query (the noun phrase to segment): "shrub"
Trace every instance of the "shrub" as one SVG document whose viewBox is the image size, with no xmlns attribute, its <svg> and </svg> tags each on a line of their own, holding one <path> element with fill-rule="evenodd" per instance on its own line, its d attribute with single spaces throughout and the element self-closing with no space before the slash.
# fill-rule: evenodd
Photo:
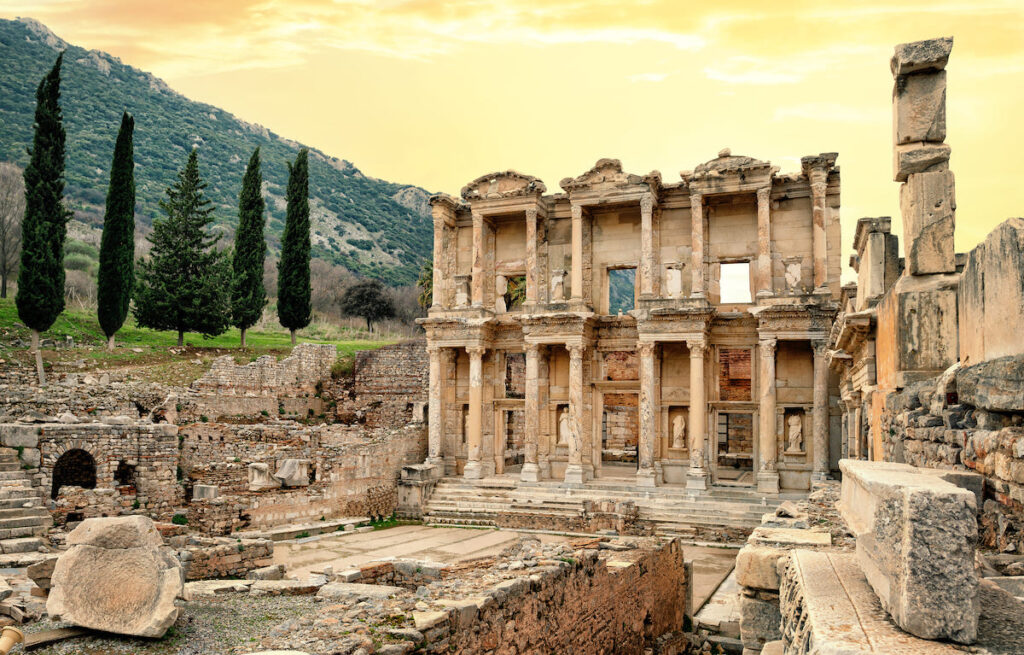
<svg viewBox="0 0 1024 655">
<path fill-rule="evenodd" d="M 178 513 L 173 515 L 172 519 L 172 523 L 176 525 L 188 525 L 188 520 L 185 514 Z"/>
</svg>

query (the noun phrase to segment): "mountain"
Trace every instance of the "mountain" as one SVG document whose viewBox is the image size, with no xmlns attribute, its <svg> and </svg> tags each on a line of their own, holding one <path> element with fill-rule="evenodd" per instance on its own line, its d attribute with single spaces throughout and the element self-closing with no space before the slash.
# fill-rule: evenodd
<svg viewBox="0 0 1024 655">
<path fill-rule="evenodd" d="M 161 213 L 158 203 L 194 145 L 199 148 L 200 166 L 209 198 L 216 204 L 216 222 L 229 238 L 237 222 L 237 198 L 246 163 L 254 147 L 261 146 L 268 214 L 267 238 L 271 250 L 277 252 L 285 218 L 286 161 L 293 160 L 301 145 L 212 106 L 188 100 L 155 76 L 126 65 L 107 53 L 69 45 L 35 19 L 0 20 L 0 158 L 25 166 L 31 140 L 36 87 L 61 50 L 65 50 L 61 99 L 67 132 L 66 199 L 82 229 L 96 231 L 101 227 L 112 152 L 123 109 L 134 115 L 138 222 L 144 232 Z M 433 231 L 425 189 L 367 177 L 349 162 L 310 148 L 310 189 L 313 255 L 393 285 L 414 283 L 422 261 L 430 256 Z"/>
</svg>

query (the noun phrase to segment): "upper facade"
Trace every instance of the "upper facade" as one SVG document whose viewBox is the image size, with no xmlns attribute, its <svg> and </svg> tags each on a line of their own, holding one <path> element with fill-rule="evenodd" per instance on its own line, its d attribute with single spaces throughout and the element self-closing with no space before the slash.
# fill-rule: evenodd
<svg viewBox="0 0 1024 655">
<path fill-rule="evenodd" d="M 463 187 L 459 199 L 443 194 L 431 198 L 434 224 L 434 292 L 430 318 L 513 319 L 517 316 L 570 312 L 644 318 L 662 308 L 714 308 L 718 313 L 755 312 L 764 306 L 830 304 L 840 295 L 840 179 L 835 152 L 803 157 L 801 171 L 784 175 L 771 163 L 722 151 L 718 157 L 680 174 L 681 181 L 667 184 L 658 171 L 642 175 L 627 173 L 618 160 L 601 159 L 589 171 L 560 181 L 561 193 L 551 193 L 539 178 L 509 170 L 481 176 Z"/>
</svg>

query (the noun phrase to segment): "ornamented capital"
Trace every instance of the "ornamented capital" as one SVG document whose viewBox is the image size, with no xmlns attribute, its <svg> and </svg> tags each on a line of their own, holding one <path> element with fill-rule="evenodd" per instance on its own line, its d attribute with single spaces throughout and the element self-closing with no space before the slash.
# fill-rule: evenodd
<svg viewBox="0 0 1024 655">
<path fill-rule="evenodd" d="M 827 189 L 827 182 L 823 180 L 817 180 L 810 183 L 811 188 L 813 197 L 817 198 L 825 196 Z"/>
<path fill-rule="evenodd" d="M 573 220 L 578 220 L 582 219 L 583 211 L 583 206 L 578 203 L 571 203 L 571 213 Z"/>
<path fill-rule="evenodd" d="M 777 339 L 773 338 L 769 338 L 767 339 L 759 339 L 759 345 L 763 356 L 768 357 L 774 356 L 777 346 Z"/>
<path fill-rule="evenodd" d="M 823 340 L 816 339 L 811 341 L 811 344 L 814 351 L 815 357 L 824 357 L 827 351 L 827 342 Z"/>
<path fill-rule="evenodd" d="M 531 222 L 535 222 L 537 218 L 538 212 L 536 207 L 529 207 L 525 209 L 525 214 L 527 221 Z"/>
<path fill-rule="evenodd" d="M 524 348 L 526 353 L 527 357 L 536 358 L 539 356 L 541 346 L 536 343 L 526 343 Z"/>
<path fill-rule="evenodd" d="M 653 357 L 654 353 L 656 349 L 656 344 L 653 342 L 642 342 L 637 344 L 637 352 L 643 357 Z"/>
<path fill-rule="evenodd" d="M 699 340 L 695 339 L 691 340 L 689 338 L 686 342 L 689 349 L 691 358 L 702 358 L 707 347 L 706 341 L 702 339 Z"/>
<path fill-rule="evenodd" d="M 467 353 L 472 357 L 481 358 L 486 351 L 486 348 L 482 346 L 467 346 L 466 349 Z"/>
<path fill-rule="evenodd" d="M 640 203 L 641 209 L 644 215 L 648 215 L 652 214 L 654 202 L 653 198 L 653 194 L 646 194 L 641 197 Z"/>
<path fill-rule="evenodd" d="M 582 359 L 583 354 L 585 350 L 584 346 L 580 345 L 572 344 L 567 346 L 571 359 Z"/>
<path fill-rule="evenodd" d="M 769 201 L 771 189 L 770 187 L 762 187 L 756 190 L 757 201 L 759 205 L 763 205 Z"/>
</svg>

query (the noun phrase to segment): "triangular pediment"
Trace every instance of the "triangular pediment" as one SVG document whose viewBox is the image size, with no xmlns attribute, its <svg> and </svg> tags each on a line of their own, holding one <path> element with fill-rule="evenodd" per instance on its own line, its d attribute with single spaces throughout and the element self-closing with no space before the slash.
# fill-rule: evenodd
<svg viewBox="0 0 1024 655">
<path fill-rule="evenodd" d="M 461 197 L 466 200 L 496 199 L 535 195 L 540 195 L 546 192 L 546 185 L 538 178 L 511 170 L 492 173 L 477 178 L 462 188 Z"/>
</svg>

